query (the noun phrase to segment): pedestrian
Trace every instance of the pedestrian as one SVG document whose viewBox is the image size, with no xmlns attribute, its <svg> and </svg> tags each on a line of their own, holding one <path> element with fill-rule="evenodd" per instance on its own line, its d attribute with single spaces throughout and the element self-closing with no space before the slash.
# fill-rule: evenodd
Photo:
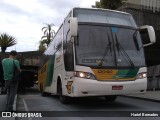
<svg viewBox="0 0 160 120">
<path fill-rule="evenodd" d="M 20 74 L 21 70 L 20 68 L 20 64 L 18 60 L 16 60 L 17 54 L 17 52 L 13 50 L 13 51 L 10 52 L 9 58 L 6 58 L 2 60 L 3 72 L 4 74 L 5 86 L 7 89 L 6 107 L 5 110 L 8 111 L 13 112 L 13 105 L 15 97 L 17 93 L 18 83 L 18 79 L 20 78 L 16 78 L 15 80 L 15 74 Z M 17 73 L 14 72 L 17 70 Z M 15 67 L 16 69 L 16 70 L 14 69 Z"/>
</svg>

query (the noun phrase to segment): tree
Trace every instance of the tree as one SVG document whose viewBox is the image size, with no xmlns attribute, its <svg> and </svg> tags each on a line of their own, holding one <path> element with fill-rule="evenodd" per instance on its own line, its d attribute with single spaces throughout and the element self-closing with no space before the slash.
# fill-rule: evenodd
<svg viewBox="0 0 160 120">
<path fill-rule="evenodd" d="M 92 7 L 93 8 L 103 8 L 101 6 L 101 2 L 96 1 L 94 6 L 93 4 Z"/>
<path fill-rule="evenodd" d="M 6 33 L 2 33 L 0 36 L 0 45 L 2 53 L 6 53 L 5 52 L 8 46 L 9 47 L 10 47 L 18 43 L 16 43 L 16 38 Z"/>
<path fill-rule="evenodd" d="M 53 38 L 53 37 L 55 33 L 55 32 L 52 28 L 53 25 L 54 27 L 54 24 L 46 24 L 46 26 L 42 28 L 42 30 L 44 34 L 41 39 L 40 45 L 45 46 L 46 44 L 47 48 L 49 44 Z"/>
<path fill-rule="evenodd" d="M 115 10 L 119 8 L 121 6 L 122 6 L 124 0 L 100 0 L 100 2 L 96 2 L 94 7 L 94 5 L 91 7 L 99 8 L 110 9 Z"/>
<path fill-rule="evenodd" d="M 39 43 L 39 47 L 38 51 L 44 52 L 46 49 L 46 47 L 44 41 L 40 41 Z"/>
</svg>

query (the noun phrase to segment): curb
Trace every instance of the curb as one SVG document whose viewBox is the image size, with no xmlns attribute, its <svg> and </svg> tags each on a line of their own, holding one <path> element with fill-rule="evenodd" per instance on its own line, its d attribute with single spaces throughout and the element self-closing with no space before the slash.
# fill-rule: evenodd
<svg viewBox="0 0 160 120">
<path fill-rule="evenodd" d="M 140 97 L 134 96 L 128 96 L 124 95 L 121 97 L 126 97 L 130 98 L 139 99 L 147 101 L 158 102 L 159 104 L 160 100 L 149 98 Z"/>
</svg>

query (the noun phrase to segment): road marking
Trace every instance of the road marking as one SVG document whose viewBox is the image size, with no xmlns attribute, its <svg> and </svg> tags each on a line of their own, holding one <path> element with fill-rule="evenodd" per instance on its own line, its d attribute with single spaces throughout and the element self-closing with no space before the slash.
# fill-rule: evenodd
<svg viewBox="0 0 160 120">
<path fill-rule="evenodd" d="M 23 103 L 26 111 L 28 112 L 29 111 L 26 103 L 25 99 L 23 99 Z M 28 120 L 32 120 L 32 118 L 30 117 L 28 117 Z"/>
<path fill-rule="evenodd" d="M 25 99 L 23 99 L 23 103 L 26 111 L 29 111 L 27 105 L 25 101 Z"/>
</svg>

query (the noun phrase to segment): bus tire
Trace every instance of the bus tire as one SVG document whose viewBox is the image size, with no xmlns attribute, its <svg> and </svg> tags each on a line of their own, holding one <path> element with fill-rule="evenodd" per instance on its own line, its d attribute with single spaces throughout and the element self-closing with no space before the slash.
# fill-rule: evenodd
<svg viewBox="0 0 160 120">
<path fill-rule="evenodd" d="M 58 90 L 59 94 L 59 98 L 61 103 L 64 104 L 68 104 L 69 102 L 69 97 L 65 96 L 64 96 L 62 91 L 63 91 L 61 82 L 60 81 L 58 86 L 59 88 L 58 87 L 59 92 Z"/>
<path fill-rule="evenodd" d="M 47 94 L 48 93 L 44 92 L 43 87 L 44 86 L 40 85 L 40 90 L 41 96 L 45 97 Z"/>
<path fill-rule="evenodd" d="M 0 87 L 0 96 L 2 93 L 2 87 Z"/>
<path fill-rule="evenodd" d="M 105 99 L 107 103 L 111 103 L 115 101 L 117 97 L 118 96 L 105 96 Z"/>
</svg>

